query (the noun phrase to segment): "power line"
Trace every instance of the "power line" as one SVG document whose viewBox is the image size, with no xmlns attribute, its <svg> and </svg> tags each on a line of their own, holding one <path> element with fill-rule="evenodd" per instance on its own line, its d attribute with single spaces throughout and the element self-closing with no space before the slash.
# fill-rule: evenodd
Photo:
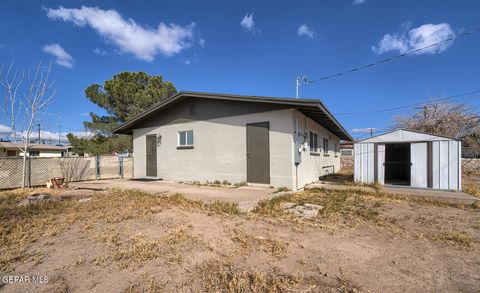
<svg viewBox="0 0 480 293">
<path fill-rule="evenodd" d="M 443 98 L 436 99 L 431 101 L 417 103 L 389 108 L 387 108 L 374 110 L 359 112 L 341 113 L 337 113 L 333 115 L 340 117 L 338 118 L 356 117 L 360 116 L 373 114 L 377 113 L 386 112 L 404 109 L 427 105 L 431 105 L 439 102 L 460 98 L 469 95 L 475 94 L 480 92 L 480 88 L 479 90 L 475 90 L 470 92 L 458 94 L 456 95 Z M 473 98 L 475 97 L 470 97 Z"/>
<path fill-rule="evenodd" d="M 439 42 L 423 47 L 408 51 L 408 52 L 387 58 L 368 64 L 351 69 L 330 75 L 325 76 L 315 79 L 304 82 L 307 84 L 325 80 L 361 70 L 381 64 L 387 62 L 391 61 L 425 50 L 454 40 L 458 38 L 466 36 L 474 33 L 480 31 L 480 28 L 475 28 L 470 30 L 469 30 L 459 34 L 457 36 L 453 36 L 445 39 Z"/>
</svg>

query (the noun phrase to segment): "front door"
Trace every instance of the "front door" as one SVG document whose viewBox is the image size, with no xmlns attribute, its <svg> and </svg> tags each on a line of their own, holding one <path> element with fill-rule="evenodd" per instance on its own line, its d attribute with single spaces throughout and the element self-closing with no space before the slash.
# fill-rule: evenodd
<svg viewBox="0 0 480 293">
<path fill-rule="evenodd" d="M 247 149 L 247 182 L 252 183 L 270 184 L 270 163 L 269 140 L 269 122 L 262 122 L 256 123 L 247 124 L 247 135 L 246 139 Z"/>
<path fill-rule="evenodd" d="M 146 138 L 146 176 L 153 177 L 157 177 L 157 150 L 156 135 L 147 135 Z"/>
</svg>

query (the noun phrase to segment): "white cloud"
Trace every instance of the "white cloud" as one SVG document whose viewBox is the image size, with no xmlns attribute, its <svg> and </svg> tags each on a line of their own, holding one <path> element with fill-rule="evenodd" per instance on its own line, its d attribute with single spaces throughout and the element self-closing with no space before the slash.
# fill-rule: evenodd
<svg viewBox="0 0 480 293">
<path fill-rule="evenodd" d="M 97 48 L 96 48 L 93 50 L 94 54 L 103 56 L 106 55 L 107 52 L 104 50 Z"/>
<path fill-rule="evenodd" d="M 55 43 L 55 44 L 46 45 L 42 47 L 42 51 L 51 55 L 55 57 L 55 62 L 59 65 L 70 68 L 74 67 L 73 66 L 74 60 L 72 56 L 65 51 L 60 45 Z"/>
<path fill-rule="evenodd" d="M 314 30 L 306 25 L 307 24 L 302 24 L 298 29 L 297 33 L 298 33 L 299 36 L 304 36 L 308 37 L 312 39 L 314 38 Z"/>
<path fill-rule="evenodd" d="M 259 32 L 259 30 L 255 27 L 255 23 L 253 17 L 253 13 L 248 14 L 248 12 L 244 17 L 240 23 L 243 28 L 247 31 L 254 33 Z"/>
<path fill-rule="evenodd" d="M 376 132 L 376 128 L 355 128 L 351 130 L 351 133 L 357 133 L 355 134 L 361 133 L 365 133 Z"/>
<path fill-rule="evenodd" d="M 375 53 L 380 54 L 391 51 L 397 51 L 401 54 L 420 48 L 425 47 L 444 40 L 455 37 L 455 33 L 448 23 L 441 23 L 439 24 L 427 24 L 411 29 L 407 28 L 403 31 L 399 33 L 385 34 L 377 46 L 373 46 L 372 49 Z M 436 54 L 444 51 L 453 44 L 453 41 L 448 42 L 435 46 L 433 46 L 427 49 L 416 52 L 417 55 L 424 54 Z"/>
<path fill-rule="evenodd" d="M 354 0 L 353 3 L 355 5 L 362 4 L 367 0 Z"/>
<path fill-rule="evenodd" d="M 200 38 L 198 42 L 199 46 L 202 48 L 206 47 L 205 46 L 206 41 L 202 38 Z"/>
<path fill-rule="evenodd" d="M 10 135 L 8 134 L 12 133 L 12 129 L 9 127 L 5 125 L 0 124 L 0 135 Z"/>
<path fill-rule="evenodd" d="M 157 54 L 162 54 L 166 56 L 171 56 L 179 53 L 183 50 L 192 46 L 194 22 L 184 27 L 172 23 L 168 24 L 161 22 L 156 28 L 144 27 L 138 24 L 132 19 L 126 19 L 115 10 L 103 10 L 96 7 L 89 7 L 83 6 L 79 9 L 69 9 L 61 6 L 57 9 L 47 9 L 47 16 L 55 20 L 60 19 L 66 22 L 71 22 L 80 27 L 89 26 L 109 42 L 115 44 L 119 48 L 121 52 L 130 53 L 139 59 L 151 62 Z"/>
</svg>

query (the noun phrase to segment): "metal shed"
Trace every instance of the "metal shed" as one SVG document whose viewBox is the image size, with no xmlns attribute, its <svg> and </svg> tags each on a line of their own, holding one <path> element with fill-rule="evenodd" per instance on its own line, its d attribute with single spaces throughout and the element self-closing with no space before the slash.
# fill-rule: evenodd
<svg viewBox="0 0 480 293">
<path fill-rule="evenodd" d="M 450 190 L 461 190 L 461 143 L 459 139 L 404 129 L 401 129 L 356 142 L 354 146 L 354 180 L 367 184 L 377 182 L 383 185 L 389 185 L 408 186 L 418 188 L 428 188 Z"/>
</svg>

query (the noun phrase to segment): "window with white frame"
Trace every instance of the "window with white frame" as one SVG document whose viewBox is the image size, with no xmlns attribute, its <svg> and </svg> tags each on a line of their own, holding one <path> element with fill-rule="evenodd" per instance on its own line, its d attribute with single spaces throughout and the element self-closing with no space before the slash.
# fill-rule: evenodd
<svg viewBox="0 0 480 293">
<path fill-rule="evenodd" d="M 310 153 L 318 153 L 319 151 L 319 145 L 318 138 L 318 134 L 312 131 L 309 131 L 309 136 L 310 144 L 309 142 L 310 149 Z"/>
<path fill-rule="evenodd" d="M 194 144 L 193 135 L 193 130 L 189 130 L 185 131 L 179 131 L 178 134 L 178 148 L 193 148 Z"/>
<path fill-rule="evenodd" d="M 335 142 L 334 145 L 334 153 L 335 157 L 338 157 L 338 153 L 339 151 L 338 147 L 338 143 Z"/>
<path fill-rule="evenodd" d="M 329 143 L 329 139 L 325 137 L 323 139 L 323 152 L 326 157 L 328 154 Z"/>
</svg>

